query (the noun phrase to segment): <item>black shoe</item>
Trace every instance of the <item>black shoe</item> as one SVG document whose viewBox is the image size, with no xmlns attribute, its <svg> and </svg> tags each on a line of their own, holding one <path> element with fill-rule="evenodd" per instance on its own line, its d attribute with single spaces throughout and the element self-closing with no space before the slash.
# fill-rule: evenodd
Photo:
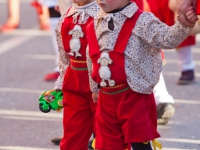
<svg viewBox="0 0 200 150">
<path fill-rule="evenodd" d="M 157 122 L 159 125 L 163 125 L 167 124 L 167 123 L 169 120 L 173 115 L 175 111 L 174 105 L 171 103 L 162 103 L 158 105 L 157 106 Z"/>
<path fill-rule="evenodd" d="M 88 145 L 88 149 L 90 150 L 94 150 L 92 146 L 93 140 L 89 140 Z"/>
<path fill-rule="evenodd" d="M 58 137 L 51 139 L 51 142 L 55 144 L 55 145 L 59 145 L 62 138 L 63 137 Z"/>
<path fill-rule="evenodd" d="M 181 85 L 185 85 L 193 83 L 195 81 L 194 70 L 186 70 L 188 71 L 183 71 L 180 78 L 179 79 L 178 84 Z"/>
</svg>

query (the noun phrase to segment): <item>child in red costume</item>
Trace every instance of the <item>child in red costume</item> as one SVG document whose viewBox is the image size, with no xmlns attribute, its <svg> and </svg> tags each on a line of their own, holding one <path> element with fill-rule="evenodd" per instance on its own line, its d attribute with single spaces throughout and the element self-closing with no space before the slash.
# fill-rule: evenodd
<svg viewBox="0 0 200 150">
<path fill-rule="evenodd" d="M 101 150 L 122 150 L 127 147 L 127 143 L 131 143 L 133 150 L 152 150 L 151 146 L 149 141 L 159 137 L 160 136 L 157 130 L 156 105 L 152 91 L 159 79 L 162 66 L 162 59 L 160 53 L 160 49 L 165 48 L 173 48 L 180 44 L 189 34 L 192 28 L 183 26 L 179 21 L 174 26 L 170 27 L 160 21 L 155 16 L 150 13 L 142 12 L 138 9 L 137 5 L 127 0 L 98 0 L 99 5 L 102 9 L 98 13 L 96 18 L 87 27 L 87 32 L 89 48 L 87 52 L 87 62 L 91 89 L 93 93 L 93 98 L 96 102 L 98 96 L 99 96 L 96 114 L 96 127 L 97 131 L 96 136 L 96 149 Z M 197 17 L 191 7 L 190 14 L 192 11 L 192 17 Z M 189 15 L 187 18 L 190 20 Z"/>
<path fill-rule="evenodd" d="M 54 89 L 58 90 L 62 90 L 63 94 L 63 104 L 64 108 L 63 121 L 63 130 L 64 134 L 60 144 L 60 150 L 87 150 L 88 142 L 94 130 L 94 116 L 96 108 L 96 103 L 93 102 L 92 98 L 92 94 L 90 90 L 89 84 L 88 71 L 86 61 L 86 49 L 87 43 L 86 26 L 91 22 L 98 12 L 99 8 L 95 0 L 73 0 L 74 3 L 72 7 L 68 9 L 68 11 L 62 15 L 56 28 L 56 34 L 58 43 L 59 55 L 59 59 L 60 75 L 55 85 Z"/>
<path fill-rule="evenodd" d="M 180 44 L 176 49 L 179 59 L 180 66 L 181 72 L 181 76 L 178 81 L 178 84 L 188 84 L 193 83 L 195 79 L 194 72 L 195 65 L 193 60 L 192 49 L 191 51 L 192 46 L 196 44 L 195 37 L 196 36 L 190 36 Z M 171 10 L 170 9 L 168 5 L 169 5 L 169 0 L 148 0 L 151 10 L 151 12 L 163 22 L 170 26 L 171 26 L 175 23 L 174 19 L 175 15 L 173 11 Z"/>
</svg>

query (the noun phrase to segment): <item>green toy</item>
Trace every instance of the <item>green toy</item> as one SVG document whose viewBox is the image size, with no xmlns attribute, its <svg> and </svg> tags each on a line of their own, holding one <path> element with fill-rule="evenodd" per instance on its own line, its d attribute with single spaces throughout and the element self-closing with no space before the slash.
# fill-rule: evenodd
<svg viewBox="0 0 200 150">
<path fill-rule="evenodd" d="M 62 101 L 63 97 L 62 91 L 58 91 L 54 90 L 46 91 L 46 90 L 42 92 L 39 98 L 39 108 L 42 112 L 47 113 L 51 111 L 51 109 L 52 109 L 58 112 L 62 110 L 63 106 L 63 105 Z"/>
</svg>

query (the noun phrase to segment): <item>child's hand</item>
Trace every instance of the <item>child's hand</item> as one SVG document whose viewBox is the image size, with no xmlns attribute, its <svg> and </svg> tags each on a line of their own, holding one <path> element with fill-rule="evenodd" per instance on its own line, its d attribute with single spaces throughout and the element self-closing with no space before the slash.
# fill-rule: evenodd
<svg viewBox="0 0 200 150">
<path fill-rule="evenodd" d="M 54 8 L 56 11 L 60 13 L 60 9 L 58 5 L 57 4 Z"/>
<path fill-rule="evenodd" d="M 198 19 L 198 18 L 192 6 L 191 6 L 186 14 L 186 16 L 188 20 L 188 21 L 192 22 L 196 22 Z"/>
<path fill-rule="evenodd" d="M 94 103 L 96 103 L 98 100 L 98 93 L 92 93 L 92 98 Z"/>
</svg>

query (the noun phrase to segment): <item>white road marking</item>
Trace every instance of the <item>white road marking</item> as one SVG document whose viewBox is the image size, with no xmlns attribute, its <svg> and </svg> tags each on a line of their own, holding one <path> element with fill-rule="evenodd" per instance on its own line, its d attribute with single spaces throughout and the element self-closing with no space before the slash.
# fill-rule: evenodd
<svg viewBox="0 0 200 150">
<path fill-rule="evenodd" d="M 41 94 L 43 90 L 36 90 L 28 89 L 14 88 L 0 88 L 0 92 L 11 92 L 24 93 L 28 93 Z"/>
<path fill-rule="evenodd" d="M 200 100 L 196 101 L 192 100 L 181 100 L 175 99 L 175 103 L 179 103 L 188 104 L 192 104 L 197 105 L 195 104 L 200 104 Z"/>
<path fill-rule="evenodd" d="M 0 46 L 0 55 L 8 51 L 13 49 L 18 46 L 28 41 L 34 37 L 27 36 L 29 37 L 25 36 L 15 36 L 17 37 L 13 37 L 8 40 L 1 43 Z"/>
<path fill-rule="evenodd" d="M 178 76 L 179 77 L 181 73 L 179 72 L 167 71 L 163 71 L 164 76 L 165 75 L 172 76 Z M 200 77 L 200 73 L 195 72 L 195 77 L 199 77 L 198 78 Z"/>
<path fill-rule="evenodd" d="M 41 55 L 37 54 L 39 55 L 26 55 L 24 56 L 31 59 L 35 59 L 46 60 L 55 60 L 56 59 L 56 55 Z"/>
<path fill-rule="evenodd" d="M 180 143 L 185 143 L 196 144 L 200 144 L 200 140 L 186 139 L 172 138 L 160 138 L 157 140 L 162 141 L 174 142 L 177 143 L 177 142 Z"/>
<path fill-rule="evenodd" d="M 29 36 L 50 36 L 51 34 L 51 32 L 49 31 L 44 31 L 37 29 L 17 29 L 10 32 L 6 32 L 1 34 L 8 35 L 12 35 L 23 36 L 21 35 L 26 36 L 24 35 Z"/>
<path fill-rule="evenodd" d="M 200 48 L 194 47 L 192 47 L 192 52 L 195 53 L 200 53 Z M 172 50 L 164 50 L 164 53 L 176 53 L 176 50 L 174 49 Z M 178 58 L 177 57 L 177 59 L 178 59 Z"/>
<path fill-rule="evenodd" d="M 60 148 L 56 149 L 42 148 L 28 147 L 14 146 L 13 146 L 0 146 L 0 149 L 3 150 L 57 150 Z"/>
<path fill-rule="evenodd" d="M 32 0 L 20 0 L 20 3 L 31 3 Z M 0 3 L 7 3 L 7 0 L 0 0 Z"/>
<path fill-rule="evenodd" d="M 5 119 L 20 120 L 22 120 L 31 121 L 29 120 L 34 121 L 50 121 L 61 120 L 62 118 L 57 119 L 59 118 L 50 118 L 44 117 L 46 118 L 36 117 L 38 118 L 34 117 L 23 117 L 19 116 L 21 117 L 13 116 L 0 116 L 0 118 Z"/>
<path fill-rule="evenodd" d="M 177 59 L 166 59 L 166 63 L 168 64 L 168 63 L 172 64 L 170 63 L 174 64 L 178 64 L 179 62 L 179 60 Z M 200 61 L 196 60 L 194 60 L 195 64 L 195 65 L 199 66 L 200 65 Z M 200 49 L 199 50 L 200 52 Z"/>
<path fill-rule="evenodd" d="M 31 117 L 37 117 L 42 118 L 40 117 L 51 118 L 62 118 L 62 112 L 54 113 L 48 112 L 50 113 L 44 113 L 39 111 L 39 108 L 38 111 L 30 111 L 14 110 L 4 110 L 0 109 L 0 115 L 4 115 L 4 116 L 6 115 L 24 117 L 26 116 Z"/>
</svg>

